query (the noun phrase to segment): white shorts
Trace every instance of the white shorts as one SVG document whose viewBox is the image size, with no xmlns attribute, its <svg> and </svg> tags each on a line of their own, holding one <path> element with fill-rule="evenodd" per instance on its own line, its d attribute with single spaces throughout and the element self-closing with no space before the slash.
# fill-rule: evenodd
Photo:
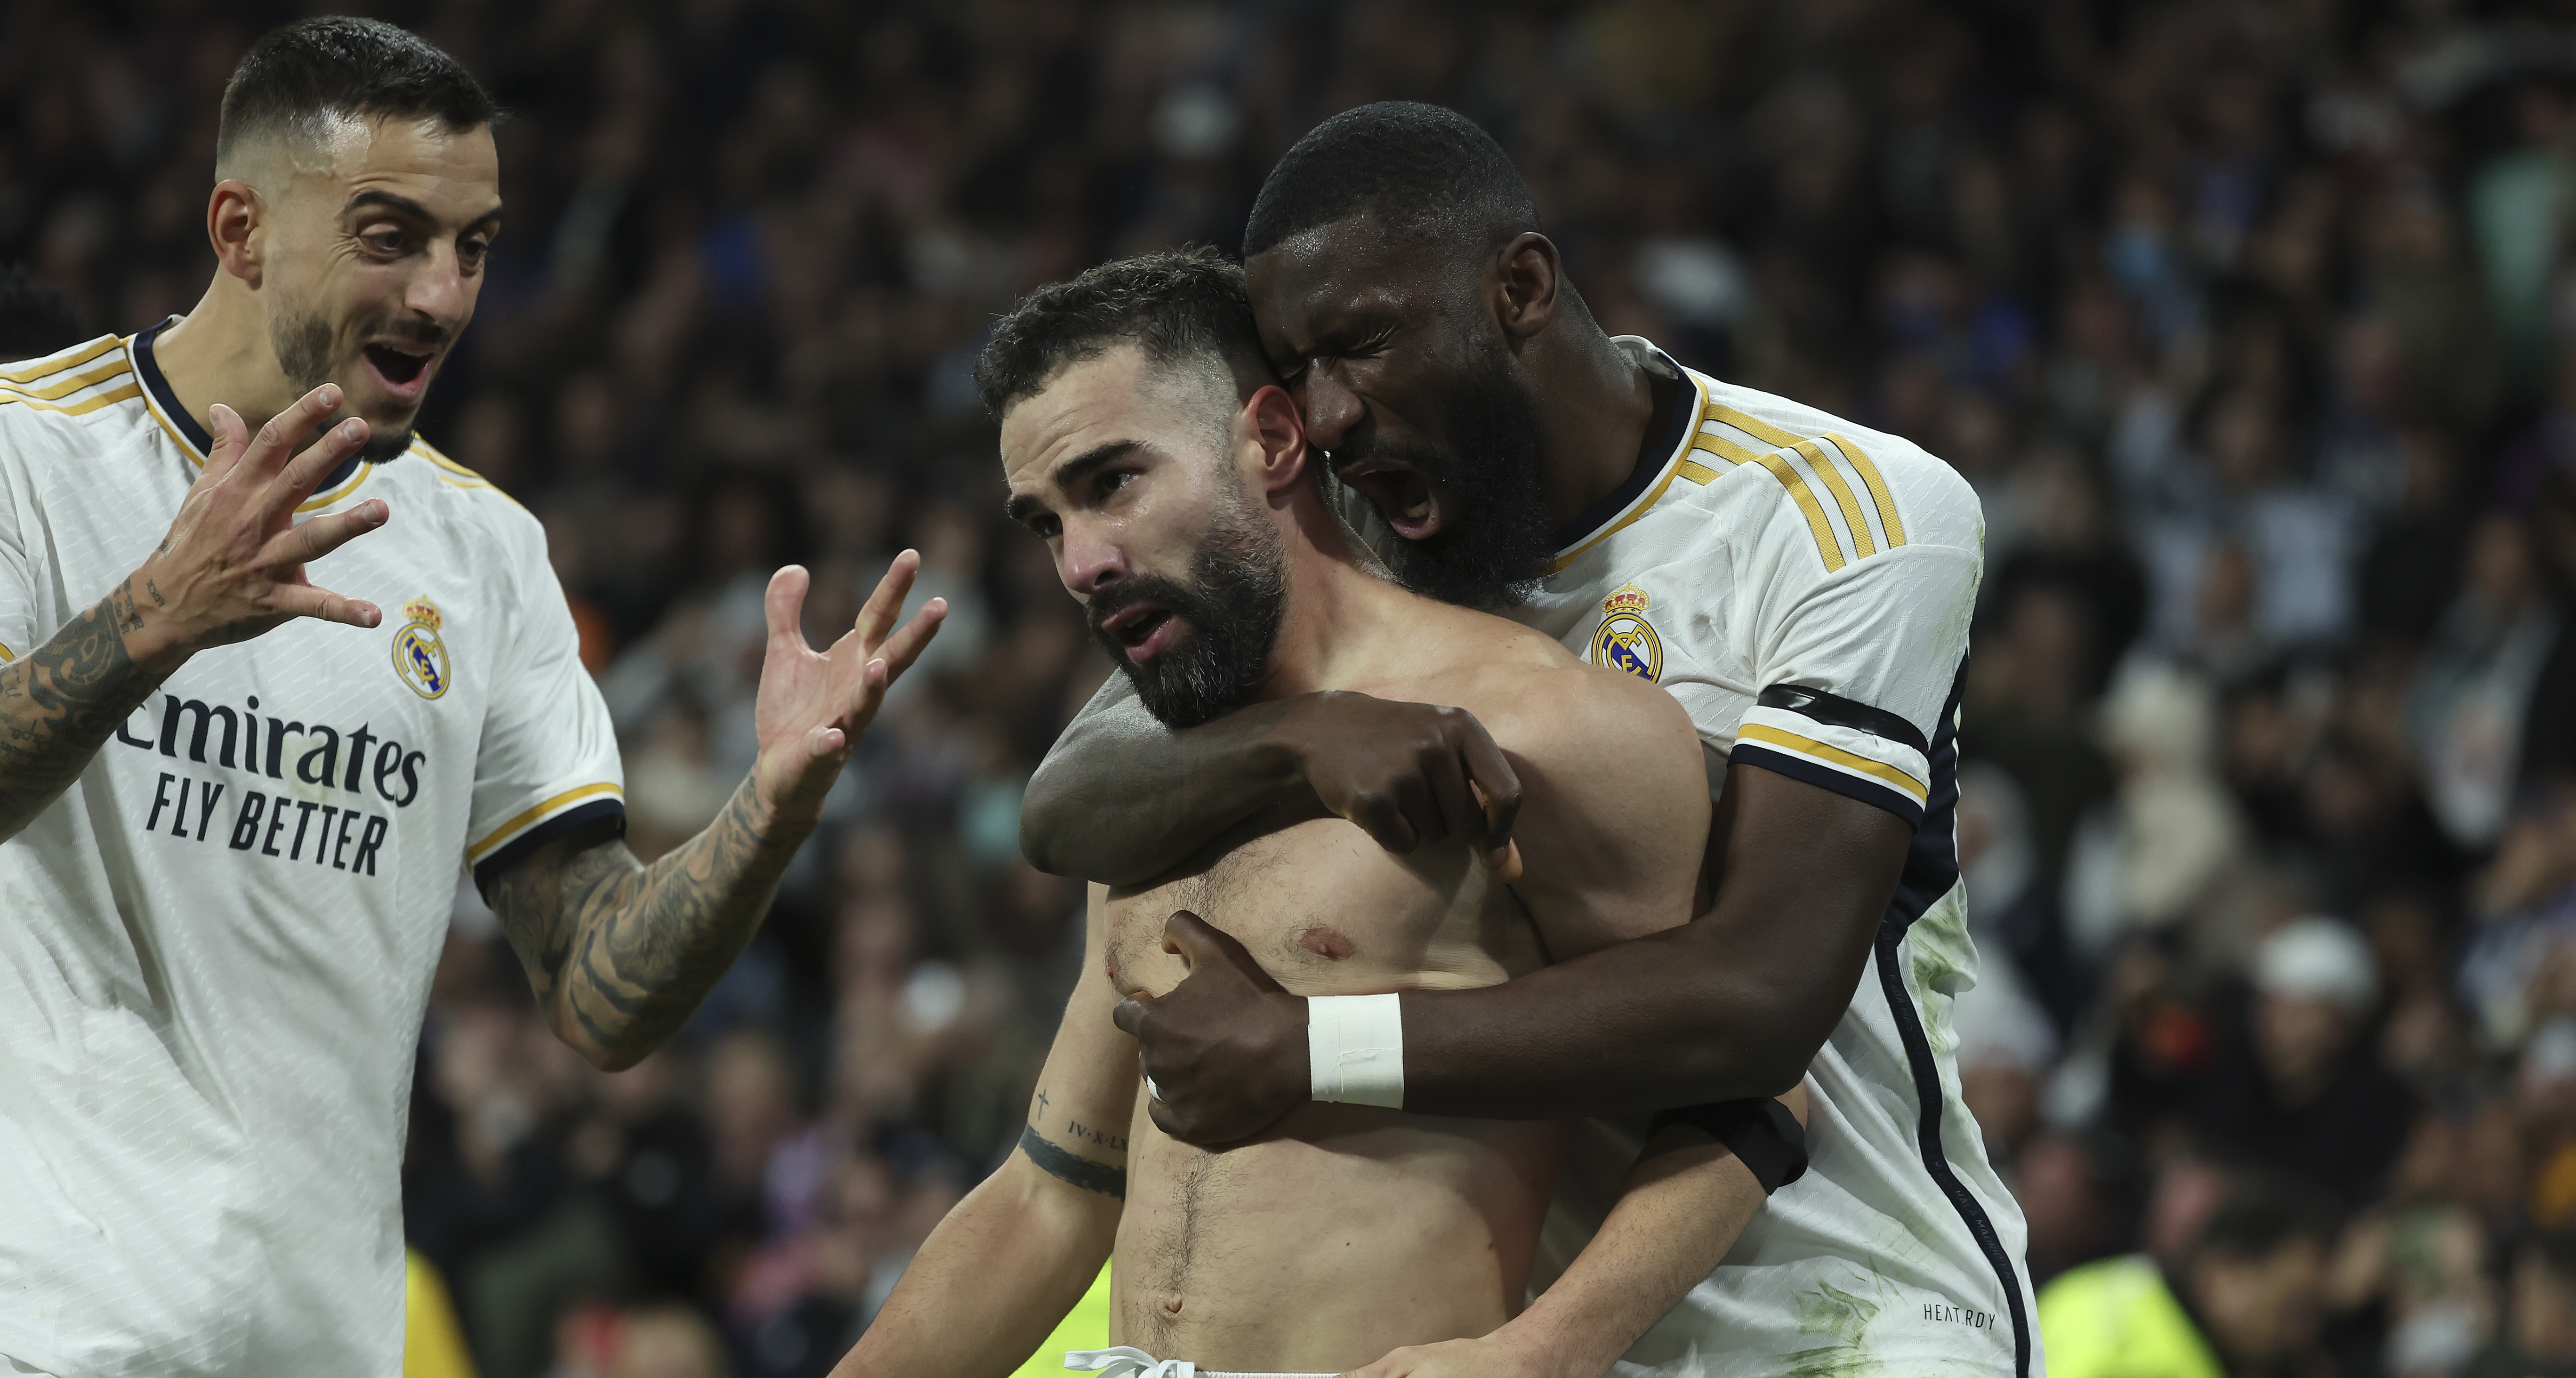
<svg viewBox="0 0 2576 1378">
<path fill-rule="evenodd" d="M 1107 1378 L 1337 1378 L 1336 1374 L 1289 1374 L 1243 1373 L 1199 1369 L 1192 1362 L 1179 1360 L 1158 1360 L 1141 1349 L 1122 1346 L 1103 1350 L 1067 1352 L 1063 1367 L 1069 1370 L 1096 1372 Z"/>
</svg>

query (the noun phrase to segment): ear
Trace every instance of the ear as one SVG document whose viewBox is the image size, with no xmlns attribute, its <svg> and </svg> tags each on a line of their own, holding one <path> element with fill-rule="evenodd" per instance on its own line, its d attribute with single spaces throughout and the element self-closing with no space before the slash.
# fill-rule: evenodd
<svg viewBox="0 0 2576 1378">
<path fill-rule="evenodd" d="M 211 193 L 207 213 L 207 228 L 210 242 L 223 270 L 254 288 L 260 287 L 263 269 L 265 202 L 256 189 L 238 178 L 220 181 Z"/>
<path fill-rule="evenodd" d="M 1290 394 L 1276 384 L 1263 386 L 1246 403 L 1236 419 L 1237 443 L 1250 445 L 1258 451 L 1262 488 L 1266 494 L 1280 492 L 1295 485 L 1306 473 L 1309 455 L 1303 432 L 1302 416 Z"/>
<path fill-rule="evenodd" d="M 1523 341 L 1545 330 L 1558 304 L 1563 271 L 1558 250 L 1546 236 L 1533 231 L 1518 234 L 1498 253 L 1491 274 L 1490 288 L 1498 322 L 1512 342 Z"/>
</svg>

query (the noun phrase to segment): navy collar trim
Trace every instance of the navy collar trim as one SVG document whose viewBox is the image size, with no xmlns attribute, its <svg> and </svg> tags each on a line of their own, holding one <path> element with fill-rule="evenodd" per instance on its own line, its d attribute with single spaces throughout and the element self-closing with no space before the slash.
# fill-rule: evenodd
<svg viewBox="0 0 2576 1378">
<path fill-rule="evenodd" d="M 1658 431 L 1650 431 L 1630 474 L 1613 490 L 1559 528 L 1554 537 L 1559 550 L 1571 549 L 1632 505 L 1661 474 L 1688 433 L 1696 427 L 1700 406 L 1698 392 L 1680 366 L 1658 350 L 1657 356 L 1673 373 L 1670 379 L 1650 373 L 1650 380 L 1658 391 L 1670 388 L 1666 422 Z"/>
<path fill-rule="evenodd" d="M 129 348 L 135 372 L 164 417 L 184 441 L 195 449 L 199 464 L 211 458 L 214 443 L 212 437 L 176 396 L 158 365 L 154 350 L 154 338 L 178 317 L 172 317 L 134 335 Z M 354 453 L 314 486 L 314 494 L 329 493 L 343 485 L 364 461 Z"/>
</svg>

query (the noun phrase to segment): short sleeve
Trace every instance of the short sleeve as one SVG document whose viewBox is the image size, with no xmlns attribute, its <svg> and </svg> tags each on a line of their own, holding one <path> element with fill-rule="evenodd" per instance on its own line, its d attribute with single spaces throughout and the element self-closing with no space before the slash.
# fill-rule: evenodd
<svg viewBox="0 0 2576 1378">
<path fill-rule="evenodd" d="M 0 467 L 0 665 L 26 655 L 38 642 L 35 589 L 29 566 L 27 549 L 19 517 L 19 477 L 12 467 Z"/>
<path fill-rule="evenodd" d="M 1742 719 L 1732 757 L 1887 810 L 1919 826 L 1930 791 L 1931 743 L 1962 666 L 1982 562 L 1976 551 L 1918 543 L 1883 552 L 1809 580 L 1790 558 L 1779 562 L 1788 570 L 1759 595 L 1756 701 Z"/>
<path fill-rule="evenodd" d="M 600 819 L 624 820 L 622 765 L 606 703 L 579 658 L 579 635 L 567 601 L 544 555 L 543 537 L 531 524 L 517 562 L 517 637 L 489 700 L 475 770 L 467 858 L 478 888 L 563 832 Z"/>
</svg>

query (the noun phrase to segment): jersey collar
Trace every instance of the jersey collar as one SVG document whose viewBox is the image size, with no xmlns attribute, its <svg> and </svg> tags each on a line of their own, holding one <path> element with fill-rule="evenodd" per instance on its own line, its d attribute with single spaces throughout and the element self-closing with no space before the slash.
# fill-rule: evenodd
<svg viewBox="0 0 2576 1378">
<path fill-rule="evenodd" d="M 188 409 L 179 402 L 158 365 L 154 350 L 154 338 L 179 317 L 173 316 L 132 336 L 128 351 L 153 413 L 188 455 L 193 465 L 201 467 L 210 455 L 214 440 Z M 354 475 L 363 461 L 354 453 L 314 488 L 317 495 L 333 494 Z"/>
<path fill-rule="evenodd" d="M 1619 336 L 1612 342 L 1648 371 L 1673 382 L 1670 402 L 1662 426 L 1650 432 L 1634 469 L 1618 487 L 1559 528 L 1556 534 L 1558 551 L 1549 571 L 1561 570 L 1591 546 L 1643 515 L 1670 485 L 1706 402 L 1696 378 L 1653 344 L 1637 336 Z"/>
</svg>

